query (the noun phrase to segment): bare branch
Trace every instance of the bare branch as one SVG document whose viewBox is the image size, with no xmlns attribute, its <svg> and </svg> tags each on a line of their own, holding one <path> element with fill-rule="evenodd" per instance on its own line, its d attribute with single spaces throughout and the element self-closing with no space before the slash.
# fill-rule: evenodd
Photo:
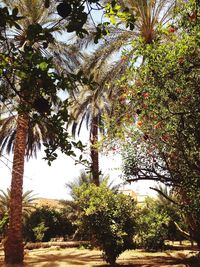
<svg viewBox="0 0 200 267">
<path fill-rule="evenodd" d="M 171 198 L 165 194 L 160 190 L 156 188 L 151 187 L 149 188 L 155 191 L 161 195 L 169 201 L 176 205 L 180 206 L 180 204 L 175 201 Z"/>
</svg>

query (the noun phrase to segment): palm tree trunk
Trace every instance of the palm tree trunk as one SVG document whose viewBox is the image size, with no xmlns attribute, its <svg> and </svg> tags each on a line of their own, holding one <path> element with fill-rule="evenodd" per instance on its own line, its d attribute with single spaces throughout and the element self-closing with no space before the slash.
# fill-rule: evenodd
<svg viewBox="0 0 200 267">
<path fill-rule="evenodd" d="M 23 185 L 24 163 L 26 144 L 28 125 L 28 121 L 27 116 L 19 115 L 17 121 L 16 140 L 15 138 L 14 153 L 12 173 L 11 190 L 10 196 L 9 219 L 9 224 L 7 236 L 4 247 L 5 255 L 5 262 L 8 264 L 19 264 L 23 262 L 23 256 L 24 250 L 23 245 L 22 222 L 22 199 Z"/>
<path fill-rule="evenodd" d="M 94 117 L 92 118 L 91 127 L 90 141 L 91 145 L 91 162 L 92 160 L 91 166 L 91 170 L 93 179 L 93 183 L 97 186 L 99 186 L 100 182 L 99 181 L 99 155 L 97 146 L 98 138 L 98 117 Z"/>
</svg>

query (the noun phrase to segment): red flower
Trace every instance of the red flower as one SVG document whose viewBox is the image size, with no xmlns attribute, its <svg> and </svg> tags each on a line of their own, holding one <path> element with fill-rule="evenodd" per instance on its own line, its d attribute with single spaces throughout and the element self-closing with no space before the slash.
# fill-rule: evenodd
<svg viewBox="0 0 200 267">
<path fill-rule="evenodd" d="M 137 124 L 138 127 L 141 127 L 143 123 L 141 122 L 143 121 L 138 121 Z"/>
<path fill-rule="evenodd" d="M 177 31 L 177 28 L 172 26 L 170 27 L 169 27 L 168 31 L 171 33 L 173 33 Z"/>
<path fill-rule="evenodd" d="M 158 122 L 154 127 L 154 129 L 157 129 L 161 127 L 161 122 Z"/>
<path fill-rule="evenodd" d="M 149 93 L 147 92 L 143 92 L 142 95 L 144 98 L 148 98 L 149 97 Z"/>
</svg>

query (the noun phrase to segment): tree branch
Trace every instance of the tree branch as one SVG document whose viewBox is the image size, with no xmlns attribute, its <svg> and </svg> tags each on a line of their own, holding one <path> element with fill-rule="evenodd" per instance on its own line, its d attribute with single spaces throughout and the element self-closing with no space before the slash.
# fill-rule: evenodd
<svg viewBox="0 0 200 267">
<path fill-rule="evenodd" d="M 179 224 L 174 221 L 174 223 L 180 233 L 186 238 L 190 240 L 192 239 L 189 233 L 188 233 L 179 227 L 181 226 L 177 225 Z"/>
<path fill-rule="evenodd" d="M 169 197 L 160 190 L 156 188 L 151 187 L 149 188 L 155 191 L 161 195 L 169 201 L 176 205 L 180 206 L 181 205 Z"/>
</svg>

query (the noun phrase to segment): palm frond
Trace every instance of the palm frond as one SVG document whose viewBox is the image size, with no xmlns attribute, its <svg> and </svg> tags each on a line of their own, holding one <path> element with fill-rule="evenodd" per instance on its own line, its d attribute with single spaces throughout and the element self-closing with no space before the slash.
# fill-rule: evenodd
<svg viewBox="0 0 200 267">
<path fill-rule="evenodd" d="M 23 193 L 22 198 L 23 213 L 24 215 L 30 212 L 34 206 L 34 205 L 33 201 L 37 199 L 36 195 L 34 193 L 33 195 L 33 190 L 28 190 Z M 8 212 L 10 204 L 10 195 L 11 193 L 10 188 L 7 188 L 6 191 L 0 190 L 0 211 L 3 213 Z"/>
</svg>

